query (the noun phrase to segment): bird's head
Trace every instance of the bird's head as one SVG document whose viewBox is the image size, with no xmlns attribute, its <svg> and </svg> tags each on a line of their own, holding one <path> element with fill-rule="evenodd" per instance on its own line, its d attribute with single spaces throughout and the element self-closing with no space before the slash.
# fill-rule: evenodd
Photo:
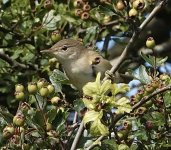
<svg viewBox="0 0 171 150">
<path fill-rule="evenodd" d="M 85 49 L 84 48 L 84 47 L 81 42 L 82 41 L 71 39 L 66 39 L 62 40 L 58 42 L 49 49 L 45 50 L 42 50 L 41 53 L 46 53 L 53 54 L 61 63 L 65 63 L 63 62 L 70 60 L 77 59 L 80 54 L 81 50 Z"/>
</svg>

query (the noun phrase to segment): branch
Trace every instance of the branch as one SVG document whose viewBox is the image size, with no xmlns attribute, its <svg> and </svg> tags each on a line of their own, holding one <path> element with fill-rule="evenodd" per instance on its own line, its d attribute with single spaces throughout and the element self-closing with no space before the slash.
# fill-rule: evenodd
<svg viewBox="0 0 171 150">
<path fill-rule="evenodd" d="M 22 64 L 18 62 L 17 61 L 12 59 L 12 58 L 7 55 L 3 53 L 0 53 L 0 59 L 4 60 L 5 61 L 10 65 L 15 68 L 15 67 L 19 67 L 23 69 L 28 69 L 29 67 L 29 65 Z M 34 66 L 30 66 L 33 68 L 36 70 L 38 69 Z"/>
<path fill-rule="evenodd" d="M 120 56 L 117 63 L 113 65 L 113 66 L 110 71 L 111 74 L 116 72 L 121 64 L 127 56 L 129 51 L 131 50 L 132 46 L 139 36 L 140 34 L 147 25 L 153 18 L 161 9 L 166 4 L 167 0 L 164 0 L 160 2 L 153 10 L 150 14 L 143 22 L 139 27 L 138 29 L 139 29 L 138 31 L 133 33 L 133 35 L 128 44 L 125 48 L 121 55 Z"/>
<path fill-rule="evenodd" d="M 81 136 L 84 129 L 84 125 L 83 121 L 82 121 L 76 135 L 73 142 L 70 150 L 76 150 L 76 148 Z"/>
<path fill-rule="evenodd" d="M 132 107 L 132 109 L 131 113 L 135 110 L 140 107 L 148 101 L 153 97 L 168 90 L 171 90 L 171 84 L 167 86 L 162 88 L 155 91 L 149 95 L 144 97 L 137 103 Z M 115 124 L 122 118 L 130 113 L 124 113 L 126 114 L 119 115 L 116 117 L 114 123 L 115 121 Z"/>
</svg>

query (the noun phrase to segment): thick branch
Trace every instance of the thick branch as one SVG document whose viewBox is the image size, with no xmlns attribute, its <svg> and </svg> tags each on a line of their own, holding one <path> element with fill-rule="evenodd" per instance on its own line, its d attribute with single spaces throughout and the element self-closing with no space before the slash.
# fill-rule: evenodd
<svg viewBox="0 0 171 150">
<path fill-rule="evenodd" d="M 121 64 L 127 56 L 129 51 L 131 50 L 132 46 L 139 36 L 140 34 L 147 25 L 152 19 L 161 9 L 165 4 L 166 4 L 167 0 L 164 0 L 160 2 L 153 10 L 150 14 L 143 22 L 139 27 L 139 31 L 135 32 L 134 33 L 128 44 L 125 48 L 121 55 L 120 56 L 118 62 L 115 64 L 113 66 L 110 71 L 111 74 L 116 72 Z"/>
</svg>

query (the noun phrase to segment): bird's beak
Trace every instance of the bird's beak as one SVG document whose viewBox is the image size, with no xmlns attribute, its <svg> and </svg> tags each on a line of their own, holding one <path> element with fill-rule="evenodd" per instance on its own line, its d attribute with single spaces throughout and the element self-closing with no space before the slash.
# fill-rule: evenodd
<svg viewBox="0 0 171 150">
<path fill-rule="evenodd" d="M 44 53 L 52 53 L 54 52 L 50 49 L 44 49 L 46 50 L 42 50 L 39 52 Z"/>
</svg>

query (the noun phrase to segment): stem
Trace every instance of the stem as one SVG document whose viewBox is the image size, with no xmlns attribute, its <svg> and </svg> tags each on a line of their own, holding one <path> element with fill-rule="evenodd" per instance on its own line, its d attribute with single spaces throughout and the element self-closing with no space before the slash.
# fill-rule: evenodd
<svg viewBox="0 0 171 150">
<path fill-rule="evenodd" d="M 76 150 L 77 145 L 79 141 L 84 129 L 84 125 L 83 121 L 82 121 L 76 135 L 74 141 L 73 142 L 70 150 Z"/>
</svg>

